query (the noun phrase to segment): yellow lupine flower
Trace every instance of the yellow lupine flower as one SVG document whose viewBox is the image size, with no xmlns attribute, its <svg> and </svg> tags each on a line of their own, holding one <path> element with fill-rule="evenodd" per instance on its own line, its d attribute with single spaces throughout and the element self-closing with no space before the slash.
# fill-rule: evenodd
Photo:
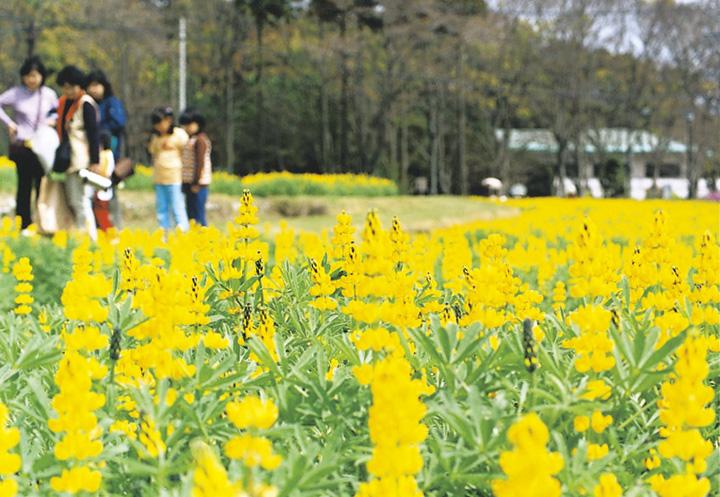
<svg viewBox="0 0 720 497">
<path fill-rule="evenodd" d="M 272 444 L 268 439 L 247 434 L 243 434 L 232 438 L 225 444 L 225 454 L 232 459 L 240 460 L 248 467 L 255 467 L 260 466 L 264 469 L 269 470 L 275 469 L 282 462 L 282 458 L 272 452 Z"/>
<path fill-rule="evenodd" d="M 17 493 L 18 488 L 18 484 L 16 480 L 12 479 L 8 479 L 0 481 L 0 497 L 14 497 Z"/>
<path fill-rule="evenodd" d="M 597 399 L 606 400 L 611 396 L 612 392 L 610 386 L 606 384 L 603 380 L 594 380 L 587 383 L 586 391 L 581 397 L 586 400 L 593 400 Z"/>
<path fill-rule="evenodd" d="M 537 414 L 531 413 L 524 416 L 508 429 L 508 439 L 513 445 L 513 450 L 502 452 L 500 456 L 500 465 L 507 478 L 500 480 L 493 480 L 491 484 L 493 493 L 496 497 L 515 497 L 521 495 L 528 497 L 559 497 L 561 493 L 561 484 L 553 475 L 557 474 L 564 466 L 563 458 L 559 453 L 547 451 L 546 445 L 549 440 L 549 431 Z"/>
<path fill-rule="evenodd" d="M 644 460 L 644 465 L 647 470 L 651 471 L 661 466 L 661 461 L 655 449 L 650 449 L 650 456 Z"/>
<path fill-rule="evenodd" d="M 612 416 L 608 415 L 603 415 L 600 410 L 595 410 L 591 417 L 591 425 L 593 430 L 597 433 L 602 433 L 606 428 L 612 424 L 613 420 Z"/>
<path fill-rule="evenodd" d="M 240 497 L 242 488 L 241 483 L 235 483 L 231 482 L 224 468 L 210 448 L 202 442 L 193 446 L 193 453 L 195 460 L 195 468 L 193 472 L 193 478 L 192 497 Z"/>
<path fill-rule="evenodd" d="M 0 476 L 6 477 L 6 479 L 0 482 L 3 491 L 10 495 L 14 495 L 17 490 L 17 482 L 13 479 L 8 477 L 20 470 L 21 464 L 21 460 L 20 455 L 8 452 L 17 446 L 20 441 L 20 431 L 15 427 L 8 428 L 7 425 L 9 416 L 9 412 L 6 406 L 0 401 Z"/>
<path fill-rule="evenodd" d="M 146 418 L 141 422 L 140 429 L 139 440 L 143 445 L 146 451 L 146 455 L 152 458 L 157 458 L 160 454 L 164 454 L 167 448 L 155 423 L 151 418 Z"/>
<path fill-rule="evenodd" d="M 598 482 L 593 491 L 593 497 L 622 497 L 622 489 L 617 480 L 616 476 L 611 473 L 603 473 L 600 477 Z"/>
<path fill-rule="evenodd" d="M 102 477 L 99 471 L 90 469 L 88 466 L 80 466 L 63 470 L 60 477 L 52 477 L 50 481 L 51 488 L 57 492 L 66 492 L 71 494 L 75 494 L 83 491 L 88 492 L 96 492 L 99 490 Z"/>
<path fill-rule="evenodd" d="M 129 421 L 123 420 L 120 420 L 113 422 L 109 429 L 112 432 L 117 432 L 122 433 L 130 439 L 133 440 L 137 440 L 137 425 Z"/>
<path fill-rule="evenodd" d="M 588 444 L 587 453 L 588 460 L 592 461 L 600 459 L 604 457 L 608 454 L 609 449 L 607 444 L 592 444 Z"/>
<path fill-rule="evenodd" d="M 590 417 L 582 415 L 574 417 L 574 430 L 581 433 L 587 431 L 590 426 Z"/>
<path fill-rule="evenodd" d="M 649 482 L 652 489 L 657 493 L 659 497 L 708 497 L 711 487 L 709 478 L 699 478 L 694 474 L 690 472 L 674 475 L 667 480 L 661 475 L 655 475 L 649 478 Z"/>
<path fill-rule="evenodd" d="M 278 410 L 272 399 L 262 399 L 257 396 L 252 395 L 242 398 L 241 400 L 228 403 L 226 408 L 229 420 L 239 429 L 255 428 L 262 429 L 266 429 L 271 427 L 277 419 L 278 415 Z"/>
<path fill-rule="evenodd" d="M 337 359 L 334 358 L 330 360 L 330 362 L 329 367 L 327 373 L 326 371 L 325 377 L 326 381 L 332 381 L 334 377 L 334 375 L 339 363 Z"/>
<path fill-rule="evenodd" d="M 221 349 L 229 347 L 231 341 L 220 333 L 212 331 L 208 331 L 203 337 L 203 342 L 206 348 L 211 349 Z"/>
</svg>

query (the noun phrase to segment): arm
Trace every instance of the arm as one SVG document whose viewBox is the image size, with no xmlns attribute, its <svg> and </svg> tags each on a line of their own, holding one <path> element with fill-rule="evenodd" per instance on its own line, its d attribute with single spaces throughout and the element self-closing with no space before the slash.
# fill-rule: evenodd
<svg viewBox="0 0 720 497">
<path fill-rule="evenodd" d="M 50 109 L 46 115 L 44 116 L 45 124 L 54 127 L 58 116 L 58 97 L 54 90 L 47 87 L 43 87 L 48 101 L 48 105 Z"/>
<path fill-rule="evenodd" d="M 84 102 L 82 108 L 84 125 L 89 147 L 90 163 L 92 165 L 99 164 L 99 128 L 97 120 L 97 113 L 93 105 L 88 102 Z"/>
<path fill-rule="evenodd" d="M 175 146 L 181 154 L 183 149 L 187 144 L 189 140 L 189 136 L 182 128 L 176 127 L 171 137 L 173 146 Z"/>
<path fill-rule="evenodd" d="M 122 104 L 118 98 L 110 97 L 111 99 L 108 106 L 108 114 L 109 128 L 112 134 L 117 135 L 123 130 L 126 124 L 126 115 Z"/>
<path fill-rule="evenodd" d="M 149 143 L 148 141 L 147 149 L 149 153 L 153 156 L 159 151 L 160 147 L 161 139 L 158 135 L 153 133 L 151 136 Z"/>
<path fill-rule="evenodd" d="M 3 106 L 7 106 L 12 105 L 15 101 L 15 95 L 16 91 L 14 87 L 0 94 L 0 120 L 9 128 L 16 128 L 16 125 L 9 115 L 4 111 Z"/>
</svg>

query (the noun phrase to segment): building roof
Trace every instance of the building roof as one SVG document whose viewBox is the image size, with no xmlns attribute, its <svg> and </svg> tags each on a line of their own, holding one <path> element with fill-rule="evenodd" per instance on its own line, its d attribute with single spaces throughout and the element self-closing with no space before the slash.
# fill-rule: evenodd
<svg viewBox="0 0 720 497">
<path fill-rule="evenodd" d="M 677 141 L 668 139 L 661 142 L 658 136 L 646 131 L 621 128 L 603 128 L 595 130 L 589 130 L 583 135 L 584 151 L 589 154 L 595 154 L 599 149 L 605 153 L 627 153 L 629 143 L 633 154 L 644 154 L 651 153 L 660 147 L 665 149 L 669 153 L 683 154 L 687 152 L 687 148 L 685 144 Z M 558 149 L 558 145 L 551 131 L 544 129 L 511 129 L 510 133 L 509 148 L 515 151 L 524 151 L 544 153 L 555 153 Z M 502 140 L 504 133 L 503 129 L 495 129 L 496 140 Z M 573 144 L 570 149 L 574 149 Z"/>
</svg>

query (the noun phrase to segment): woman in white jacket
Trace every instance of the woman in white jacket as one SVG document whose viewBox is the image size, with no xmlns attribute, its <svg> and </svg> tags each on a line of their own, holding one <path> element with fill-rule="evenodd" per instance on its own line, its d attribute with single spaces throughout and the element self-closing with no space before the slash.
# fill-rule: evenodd
<svg viewBox="0 0 720 497">
<path fill-rule="evenodd" d="M 84 92 L 85 75 L 76 66 L 66 66 L 57 74 L 57 82 L 62 88 L 63 96 L 59 99 L 58 106 L 57 131 L 61 141 L 70 141 L 70 162 L 66 174 L 65 183 L 67 200 L 75 217 L 76 228 L 87 232 L 95 240 L 97 233 L 92 207 L 92 190 L 84 188 L 84 182 L 79 172 L 84 169 L 97 170 L 99 166 L 99 158 L 100 148 L 99 143 L 98 108 L 93 98 Z"/>
</svg>

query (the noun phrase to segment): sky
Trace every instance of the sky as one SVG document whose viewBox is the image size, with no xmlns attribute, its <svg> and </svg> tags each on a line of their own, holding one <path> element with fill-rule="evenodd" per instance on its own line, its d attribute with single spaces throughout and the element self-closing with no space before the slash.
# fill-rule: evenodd
<svg viewBox="0 0 720 497">
<path fill-rule="evenodd" d="M 616 1 L 612 10 L 604 10 L 599 13 L 602 17 L 597 33 L 595 45 L 617 53 L 628 53 L 639 54 L 643 49 L 637 15 L 632 7 L 635 2 L 628 1 Z M 532 23 L 540 19 L 551 17 L 557 13 L 557 9 L 547 8 L 543 11 L 543 15 L 524 5 L 538 4 L 540 1 L 496 0 L 486 0 L 489 7 L 494 10 L 507 13 L 511 15 L 516 14 Z M 718 23 L 720 27 L 720 0 L 675 0 L 679 4 L 699 4 L 714 5 L 718 10 Z M 545 2 L 546 5 L 556 4 L 556 2 Z"/>
</svg>

